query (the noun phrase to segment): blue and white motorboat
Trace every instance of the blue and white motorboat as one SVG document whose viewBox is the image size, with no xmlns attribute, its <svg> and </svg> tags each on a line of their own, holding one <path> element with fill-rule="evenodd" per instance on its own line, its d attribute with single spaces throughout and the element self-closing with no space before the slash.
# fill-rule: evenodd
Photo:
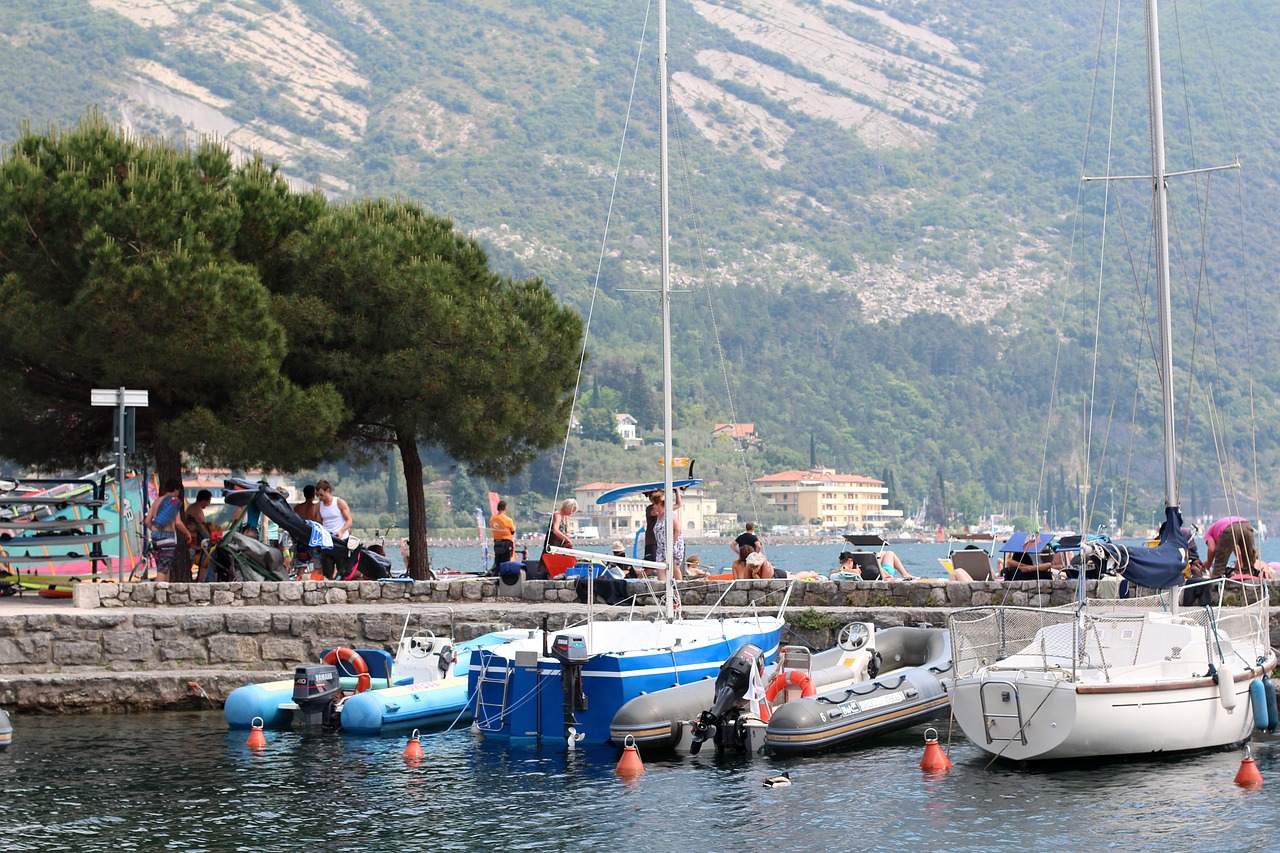
<svg viewBox="0 0 1280 853">
<path fill-rule="evenodd" d="M 257 718 L 264 728 L 287 729 L 300 717 L 305 725 L 309 719 L 299 706 L 299 698 L 307 696 L 303 686 L 320 671 L 322 681 L 328 682 L 331 673 L 333 689 L 319 719 L 322 726 L 354 734 L 376 734 L 388 728 L 441 728 L 470 719 L 466 676 L 475 651 L 504 643 L 527 633 L 520 631 L 493 632 L 458 644 L 450 637 L 437 637 L 427 629 L 410 629 L 415 616 L 436 606 L 411 607 L 394 657 L 384 649 L 352 649 L 341 647 L 324 652 L 321 665 L 299 667 L 293 678 L 246 685 L 231 692 L 225 704 L 224 715 L 230 728 L 249 729 Z"/>
<path fill-rule="evenodd" d="M 760 647 L 770 659 L 777 653 L 783 624 L 780 606 L 778 614 L 732 618 L 591 622 L 559 631 L 529 630 L 526 637 L 479 651 L 472 658 L 469 681 L 472 697 L 473 731 L 489 738 L 516 739 L 567 738 L 569 742 L 608 743 L 613 716 L 624 704 L 642 694 L 714 677 L 728 658 L 745 643 Z"/>
</svg>

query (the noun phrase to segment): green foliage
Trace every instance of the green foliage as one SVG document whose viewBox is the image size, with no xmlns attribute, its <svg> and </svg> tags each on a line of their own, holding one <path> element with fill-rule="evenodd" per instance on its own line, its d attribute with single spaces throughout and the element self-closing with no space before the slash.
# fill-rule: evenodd
<svg viewBox="0 0 1280 853">
<path fill-rule="evenodd" d="M 92 112 L 70 131 L 22 135 L 0 167 L 0 363 L 4 365 L 12 415 L 0 423 L 0 442 L 9 458 L 33 464 L 77 464 L 96 457 L 110 445 L 110 420 L 89 405 L 89 389 L 125 387 L 149 390 L 151 405 L 138 411 L 138 438 L 173 475 L 177 448 L 239 466 L 258 463 L 290 468 L 316 460 L 331 440 L 340 407 L 330 388 L 302 390 L 279 373 L 287 345 L 255 266 L 239 262 L 234 254 L 243 209 L 233 190 L 238 183 L 227 150 L 207 144 L 194 151 L 179 151 L 158 142 L 130 139 Z"/>
</svg>

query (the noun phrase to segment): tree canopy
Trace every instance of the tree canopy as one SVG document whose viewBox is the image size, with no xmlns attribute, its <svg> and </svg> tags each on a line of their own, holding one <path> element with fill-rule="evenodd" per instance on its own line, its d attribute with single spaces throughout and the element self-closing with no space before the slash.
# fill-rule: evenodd
<svg viewBox="0 0 1280 853">
<path fill-rule="evenodd" d="M 341 408 L 337 393 L 324 385 L 302 389 L 281 373 L 287 345 L 283 329 L 271 314 L 271 297 L 254 265 L 238 260 L 236 248 L 246 216 L 236 191 L 252 188 L 279 199 L 281 179 L 257 163 L 236 170 L 227 150 L 209 142 L 187 151 L 154 140 L 134 139 L 91 112 L 68 132 L 24 133 L 0 163 L 0 359 L 10 416 L 0 421 L 0 439 L 8 457 L 26 464 L 78 464 L 97 457 L 110 444 L 110 418 L 89 406 L 92 387 L 147 389 L 151 405 L 138 411 L 138 440 L 150 449 L 162 478 L 179 475 L 181 450 L 235 465 L 265 464 L 287 468 L 315 461 L 331 450 Z"/>
<path fill-rule="evenodd" d="M 420 443 L 439 447 L 475 472 L 495 477 L 519 470 L 564 433 L 584 330 L 581 320 L 539 280 L 516 281 L 491 272 L 486 254 L 475 241 L 455 232 L 450 221 L 429 215 L 410 202 L 369 201 L 331 207 L 288 245 L 287 272 L 282 276 L 276 311 L 289 328 L 290 352 L 285 363 L 288 374 L 308 386 L 329 385 L 337 389 L 347 404 L 342 432 L 356 447 L 378 452 L 397 447 L 408 483 L 421 483 Z M 422 489 L 408 489 L 412 574 L 426 576 L 426 533 Z"/>
</svg>

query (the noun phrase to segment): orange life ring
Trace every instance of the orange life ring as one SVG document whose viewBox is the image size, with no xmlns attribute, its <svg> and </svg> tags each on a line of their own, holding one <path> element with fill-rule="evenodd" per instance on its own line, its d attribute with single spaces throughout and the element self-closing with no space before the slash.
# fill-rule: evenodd
<svg viewBox="0 0 1280 853">
<path fill-rule="evenodd" d="M 773 702 L 779 693 L 784 691 L 788 684 L 796 686 L 801 688 L 802 697 L 806 698 L 816 694 L 816 689 L 809 674 L 800 670 L 791 670 L 778 673 L 767 687 L 765 697 L 768 702 Z"/>
<path fill-rule="evenodd" d="M 348 647 L 343 646 L 330 650 L 323 659 L 325 663 L 337 666 L 341 662 L 348 665 L 357 678 L 356 694 L 367 691 L 371 688 L 371 678 L 367 664 L 359 653 Z M 339 667 L 341 673 L 342 667 Z"/>
</svg>

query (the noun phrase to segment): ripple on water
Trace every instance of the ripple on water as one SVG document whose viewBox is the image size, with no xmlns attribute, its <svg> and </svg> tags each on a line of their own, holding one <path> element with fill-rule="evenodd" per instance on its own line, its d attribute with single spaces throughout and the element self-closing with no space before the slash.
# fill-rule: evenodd
<svg viewBox="0 0 1280 853">
<path fill-rule="evenodd" d="M 1194 837 L 1196 853 L 1245 849 L 1280 826 L 1280 819 L 1261 791 L 1243 791 L 1232 784 L 1243 753 L 1236 751 L 1165 760 L 1045 769 L 993 764 L 963 738 L 951 746 L 952 772 L 928 777 L 918 769 L 923 748 L 920 730 L 882 740 L 864 749 L 797 759 L 690 757 L 646 762 L 646 774 L 628 783 L 613 775 L 617 751 L 590 747 L 567 754 L 559 742 L 541 748 L 477 741 L 466 731 L 424 736 L 425 761 L 409 768 L 400 756 L 406 735 L 366 738 L 270 732 L 267 749 L 258 755 L 244 747 L 245 732 L 227 732 L 219 713 L 114 717 L 17 717 L 13 747 L 0 755 L 0 783 L 12 807 L 0 812 L 0 833 L 7 851 L 96 850 L 258 850 L 393 851 L 502 849 L 545 850 L 600 846 L 658 850 L 833 849 L 985 851 L 1017 844 L 1023 849 L 1186 850 Z M 1280 773 L 1280 742 L 1268 736 L 1254 743 L 1253 753 L 1264 776 Z M 765 789 L 763 779 L 786 768 L 794 785 Z"/>
</svg>

